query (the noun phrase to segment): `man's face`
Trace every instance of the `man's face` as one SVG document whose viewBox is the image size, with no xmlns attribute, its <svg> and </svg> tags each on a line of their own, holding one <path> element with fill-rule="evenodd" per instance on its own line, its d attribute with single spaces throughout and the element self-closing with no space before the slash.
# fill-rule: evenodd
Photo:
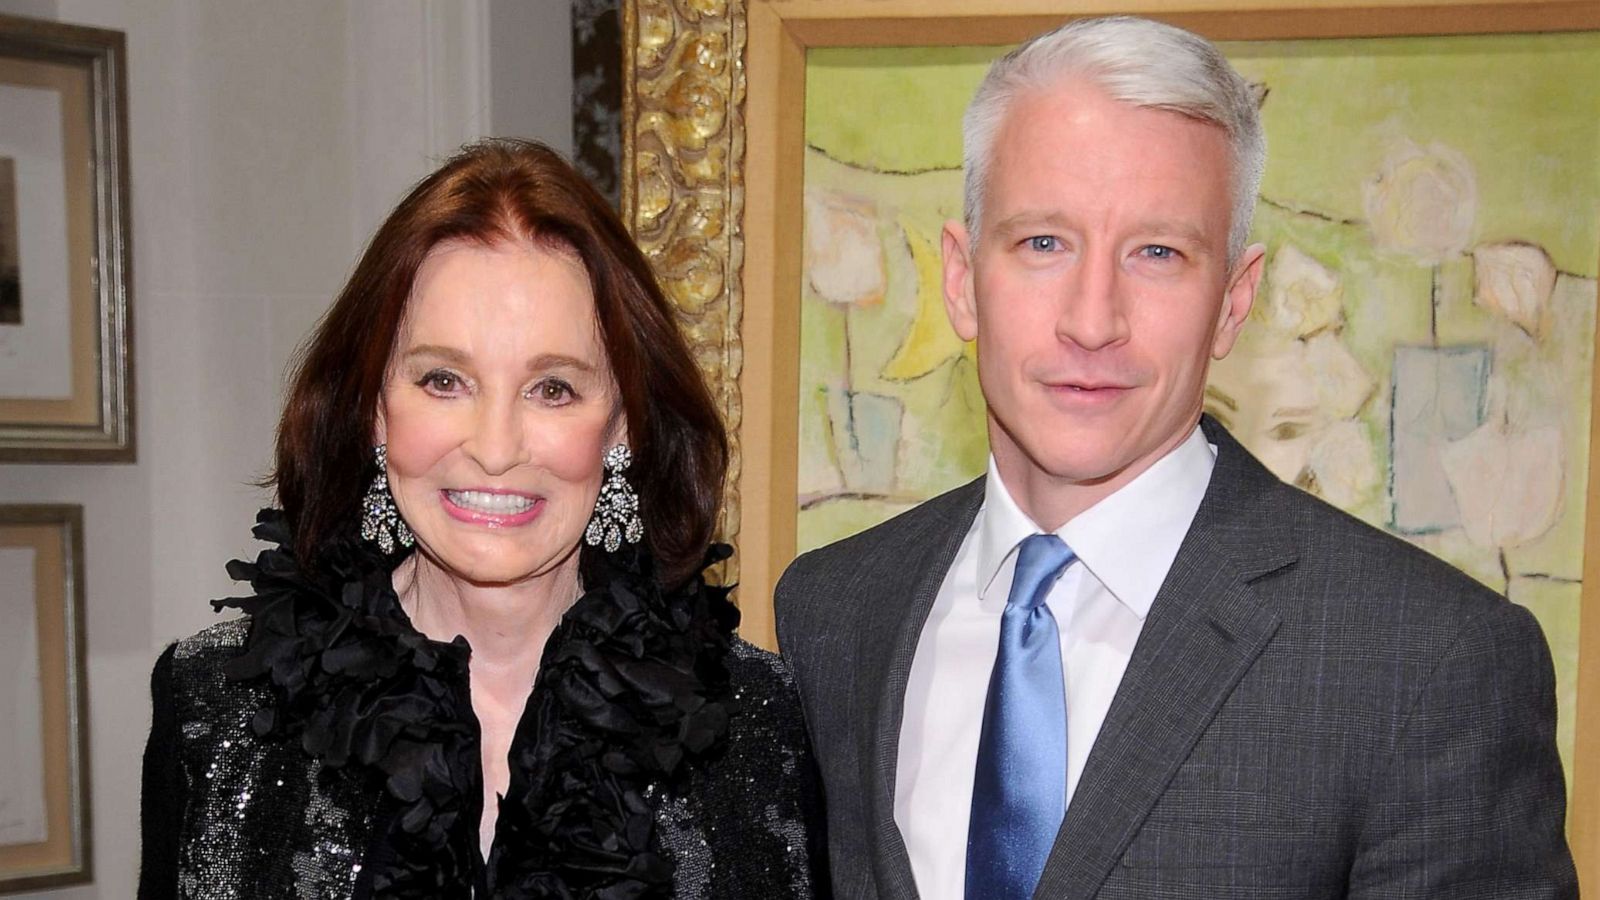
<svg viewBox="0 0 1600 900">
<path fill-rule="evenodd" d="M 1253 246 L 1230 271 L 1227 258 L 1231 157 L 1224 130 L 1175 113 L 1118 103 L 1088 81 L 1072 80 L 1016 96 L 995 140 L 978 245 L 973 247 L 961 223 L 946 224 L 944 287 L 951 322 L 962 339 L 977 341 L 979 378 L 988 406 L 991 444 L 1001 473 L 1014 493 L 1038 482 L 1085 487 L 1069 516 L 1119 488 L 1184 440 L 1198 420 L 1209 359 L 1225 357 L 1248 313 L 1260 273 L 1261 248 Z"/>
</svg>

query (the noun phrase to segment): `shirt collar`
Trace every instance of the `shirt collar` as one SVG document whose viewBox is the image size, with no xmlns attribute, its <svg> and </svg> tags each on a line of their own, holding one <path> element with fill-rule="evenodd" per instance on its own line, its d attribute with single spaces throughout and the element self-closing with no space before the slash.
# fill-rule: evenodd
<svg viewBox="0 0 1600 900">
<path fill-rule="evenodd" d="M 1185 441 L 1123 487 L 1072 519 L 1055 532 L 1118 601 L 1140 618 L 1146 617 L 1204 497 L 1215 462 L 1216 451 L 1197 426 Z M 979 514 L 978 581 L 980 596 L 988 591 L 1002 567 L 1024 538 L 1044 531 L 1021 510 L 1001 480 L 992 454 L 988 463 L 984 505 Z"/>
</svg>

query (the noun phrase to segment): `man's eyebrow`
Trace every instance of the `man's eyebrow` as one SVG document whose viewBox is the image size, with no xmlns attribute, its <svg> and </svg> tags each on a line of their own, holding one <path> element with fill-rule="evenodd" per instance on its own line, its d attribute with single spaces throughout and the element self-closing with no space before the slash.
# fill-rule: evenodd
<svg viewBox="0 0 1600 900">
<path fill-rule="evenodd" d="M 1008 234 L 1022 230 L 1044 226 L 1056 228 L 1065 228 L 1069 226 L 1068 218 L 1059 212 L 1046 210 L 1022 210 L 997 221 L 994 228 L 997 232 Z"/>
<path fill-rule="evenodd" d="M 1168 236 L 1182 240 L 1204 251 L 1209 252 L 1210 243 L 1203 229 L 1190 223 L 1171 220 L 1157 220 L 1141 221 L 1136 227 L 1137 233 L 1161 236 Z"/>
<path fill-rule="evenodd" d="M 1069 229 L 1071 225 L 1069 217 L 1057 211 L 1043 210 L 1024 210 L 998 220 L 994 226 L 995 233 L 1009 235 L 1038 228 Z M 1164 219 L 1152 219 L 1137 223 L 1134 230 L 1138 233 L 1176 238 L 1209 253 L 1209 244 L 1205 231 L 1190 223 Z"/>
</svg>

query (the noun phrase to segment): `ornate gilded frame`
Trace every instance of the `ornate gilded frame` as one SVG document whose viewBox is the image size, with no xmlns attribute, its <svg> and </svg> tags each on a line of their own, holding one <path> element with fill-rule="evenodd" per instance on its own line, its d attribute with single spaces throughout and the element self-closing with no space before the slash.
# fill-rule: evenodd
<svg viewBox="0 0 1600 900">
<path fill-rule="evenodd" d="M 771 590 L 795 549 L 796 427 L 804 89 L 806 51 L 817 47 L 1005 44 L 1015 42 L 1073 16 L 1121 12 L 1153 15 L 1221 40 L 1469 34 L 1600 29 L 1600 5 L 1586 0 L 1368 0 L 1360 4 L 1319 0 L 999 0 L 978 5 L 966 0 L 624 0 L 623 213 L 683 314 L 687 332 L 713 386 L 734 442 L 723 534 L 740 548 L 727 577 L 737 580 L 746 638 L 774 648 Z M 1583 884 L 1600 891 L 1600 603 L 1586 595 L 1580 637 L 1579 714 L 1570 833 Z M 1600 453 L 1591 453 L 1584 582 L 1600 586 Z M 1590 446 L 1600 448 L 1600 390 L 1594 391 Z"/>
<path fill-rule="evenodd" d="M 665 291 L 681 312 L 684 328 L 725 420 L 731 443 L 729 481 L 721 530 L 723 539 L 733 542 L 741 530 L 742 416 L 741 398 L 743 289 L 739 278 L 743 262 L 743 177 L 746 16 L 740 0 L 625 1 L 623 8 L 624 49 L 622 199 L 624 218 L 658 273 Z M 725 563 L 724 576 L 730 583 L 739 577 L 738 559 Z"/>
</svg>

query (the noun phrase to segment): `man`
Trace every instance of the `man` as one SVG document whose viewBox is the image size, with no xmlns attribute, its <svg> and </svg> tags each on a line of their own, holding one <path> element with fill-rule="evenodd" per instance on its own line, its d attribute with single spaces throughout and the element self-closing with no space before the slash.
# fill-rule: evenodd
<svg viewBox="0 0 1600 900">
<path fill-rule="evenodd" d="M 961 338 L 976 341 L 992 454 L 987 475 L 878 527 L 797 559 L 777 587 L 779 642 L 794 668 L 824 776 L 835 893 L 848 898 L 1576 897 L 1575 875 L 1563 835 L 1564 787 L 1554 740 L 1553 665 L 1531 615 L 1431 557 L 1276 480 L 1200 408 L 1209 359 L 1225 357 L 1246 320 L 1262 273 L 1263 247 L 1244 245 L 1265 154 L 1253 91 L 1206 41 L 1175 28 L 1133 18 L 1080 21 L 1038 38 L 994 64 L 966 115 L 966 220 L 944 232 L 946 310 Z"/>
</svg>

